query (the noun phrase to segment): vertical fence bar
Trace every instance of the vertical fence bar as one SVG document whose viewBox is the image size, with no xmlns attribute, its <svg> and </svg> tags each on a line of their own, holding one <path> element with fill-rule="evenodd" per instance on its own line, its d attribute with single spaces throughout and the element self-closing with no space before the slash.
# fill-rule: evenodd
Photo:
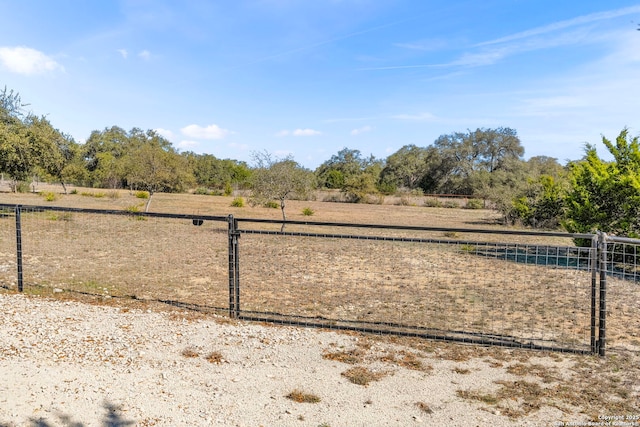
<svg viewBox="0 0 640 427">
<path fill-rule="evenodd" d="M 17 261 L 17 280 L 18 292 L 23 292 L 23 263 L 22 244 L 21 221 L 21 205 L 16 205 L 15 210 L 16 232 Z"/>
<path fill-rule="evenodd" d="M 234 279 L 235 313 L 234 317 L 239 319 L 240 313 L 240 270 L 239 247 L 239 242 L 240 234 L 237 219 L 233 219 L 233 226 L 234 234 L 233 238 L 234 254 Z"/>
<path fill-rule="evenodd" d="M 597 354 L 597 341 L 596 337 L 597 319 L 597 289 L 598 283 L 597 279 L 599 270 L 599 243 L 597 235 L 593 235 L 592 240 L 590 258 L 592 276 L 591 289 L 591 314 L 590 312 L 591 324 L 590 334 L 591 340 L 591 354 Z"/>
<path fill-rule="evenodd" d="M 599 319 L 598 342 L 598 353 L 601 357 L 605 356 L 606 336 L 606 302 L 607 280 L 607 234 L 598 232 L 598 236 L 600 249 L 600 261 L 599 265 L 600 281 L 599 287 L 600 291 L 599 296 Z"/>
<path fill-rule="evenodd" d="M 235 293 L 235 285 L 236 281 L 235 278 L 236 274 L 235 270 L 236 262 L 235 255 L 236 257 L 235 238 L 235 228 L 236 222 L 233 217 L 233 215 L 228 215 L 228 253 L 229 263 L 228 267 L 229 287 L 229 315 L 231 318 L 235 318 L 237 313 L 235 305 L 236 300 Z"/>
</svg>

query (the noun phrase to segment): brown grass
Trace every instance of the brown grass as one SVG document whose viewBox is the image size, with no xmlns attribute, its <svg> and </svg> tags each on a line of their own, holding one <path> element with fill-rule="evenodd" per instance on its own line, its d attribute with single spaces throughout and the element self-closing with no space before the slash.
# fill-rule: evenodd
<svg viewBox="0 0 640 427">
<path fill-rule="evenodd" d="M 318 403 L 322 400 L 320 397 L 314 394 L 304 392 L 298 389 L 296 389 L 289 393 L 285 397 L 298 403 Z"/>
<path fill-rule="evenodd" d="M 342 373 L 342 375 L 354 384 L 366 386 L 371 382 L 379 380 L 388 374 L 385 372 L 375 372 L 365 367 L 361 366 L 356 366 Z"/>
<path fill-rule="evenodd" d="M 181 353 L 182 356 L 186 358 L 195 358 L 199 357 L 200 354 L 197 349 L 196 349 L 192 347 L 190 347 L 183 349 L 183 351 Z"/>
<path fill-rule="evenodd" d="M 220 364 L 224 362 L 224 358 L 222 354 L 218 351 L 215 351 L 210 353 L 204 358 L 209 362 L 215 364 Z"/>
</svg>

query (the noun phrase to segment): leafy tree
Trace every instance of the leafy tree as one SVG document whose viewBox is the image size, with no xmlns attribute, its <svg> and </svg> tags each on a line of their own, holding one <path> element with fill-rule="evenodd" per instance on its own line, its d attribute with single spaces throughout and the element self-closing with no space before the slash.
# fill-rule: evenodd
<svg viewBox="0 0 640 427">
<path fill-rule="evenodd" d="M 203 154 L 199 155 L 191 152 L 182 153 L 187 158 L 195 178 L 198 185 L 211 188 L 224 189 L 232 185 L 243 186 L 249 179 L 251 172 L 246 163 L 234 160 L 226 159 L 219 159 L 210 154 Z"/>
<path fill-rule="evenodd" d="M 126 184 L 124 177 L 125 173 L 123 159 L 129 147 L 129 136 L 125 130 L 116 126 L 100 131 L 93 131 L 83 146 L 83 157 L 90 176 L 91 186 L 109 188 L 119 188 Z"/>
<path fill-rule="evenodd" d="M 582 233 L 590 233 L 598 230 L 608 233 L 636 238 L 640 236 L 640 144 L 638 136 L 631 138 L 626 127 L 621 132 L 614 143 L 603 136 L 602 141 L 615 160 L 609 162 L 602 160 L 598 155 L 595 147 L 587 143 L 585 159 L 570 164 L 570 172 L 571 188 L 566 198 L 567 212 L 563 224 L 569 232 Z M 581 241 L 577 244 L 587 244 Z"/>
<path fill-rule="evenodd" d="M 284 231 L 286 218 L 285 209 L 287 200 L 293 197 L 306 198 L 315 185 L 313 173 L 301 166 L 289 156 L 282 159 L 273 158 L 269 152 L 253 152 L 253 159 L 255 166 L 252 176 L 252 194 L 250 200 L 251 205 L 261 205 L 274 200 L 280 203 L 283 221 L 281 231 Z"/>
<path fill-rule="evenodd" d="M 385 165 L 381 172 L 378 186 L 383 192 L 392 193 L 399 187 L 414 189 L 419 187 L 424 183 L 427 174 L 430 169 L 429 165 L 433 163 L 435 152 L 432 148 L 424 148 L 413 145 L 406 145 L 391 155 L 386 160 Z"/>
<path fill-rule="evenodd" d="M 129 149 L 123 160 L 127 185 L 132 188 L 147 190 L 150 194 L 144 211 L 148 211 L 153 195 L 157 192 L 177 192 L 184 191 L 193 181 L 193 177 L 186 166 L 186 159 L 178 154 L 167 140 L 152 130 L 145 132 L 134 128 L 130 133 Z"/>
<path fill-rule="evenodd" d="M 510 128 L 484 129 L 479 129 L 465 133 L 458 132 L 448 135 L 442 135 L 434 142 L 433 146 L 438 152 L 439 158 L 432 162 L 428 175 L 438 177 L 434 180 L 431 180 L 429 189 L 425 187 L 425 191 L 471 195 L 482 186 L 491 183 L 487 179 L 487 175 L 513 167 L 514 160 L 521 160 L 524 150 L 517 135 L 516 131 Z"/>
<path fill-rule="evenodd" d="M 369 168 L 377 163 L 374 157 L 365 158 L 359 150 L 344 148 L 343 149 L 319 166 L 315 172 L 320 186 L 327 188 L 342 188 L 345 183 L 351 178 L 364 172 Z M 370 172 L 374 171 L 369 169 Z"/>
</svg>

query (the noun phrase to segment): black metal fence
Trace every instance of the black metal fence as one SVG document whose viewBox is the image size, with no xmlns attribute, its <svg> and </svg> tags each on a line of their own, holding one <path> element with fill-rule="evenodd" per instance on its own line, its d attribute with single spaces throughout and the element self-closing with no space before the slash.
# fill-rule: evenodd
<svg viewBox="0 0 640 427">
<path fill-rule="evenodd" d="M 95 296 L 159 302 L 197 309 L 225 311 L 233 318 L 377 333 L 385 333 L 452 341 L 604 355 L 607 341 L 624 346 L 638 346 L 640 291 L 636 264 L 639 241 L 606 236 L 535 232 L 288 221 L 283 232 L 281 221 L 237 218 L 226 216 L 183 215 L 0 204 L 0 286 L 22 292 L 59 293 L 73 292 Z M 573 247 L 574 238 L 591 239 L 591 248 Z"/>
</svg>

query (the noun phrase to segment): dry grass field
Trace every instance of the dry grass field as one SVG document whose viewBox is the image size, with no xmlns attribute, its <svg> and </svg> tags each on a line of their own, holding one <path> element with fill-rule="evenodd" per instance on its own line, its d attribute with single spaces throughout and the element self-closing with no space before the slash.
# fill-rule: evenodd
<svg viewBox="0 0 640 427">
<path fill-rule="evenodd" d="M 379 230 L 367 228 L 288 225 L 286 230 L 302 235 L 281 235 L 264 233 L 279 230 L 280 225 L 240 221 L 240 281 L 242 313 L 249 317 L 286 322 L 368 327 L 473 341 L 478 340 L 588 351 L 590 342 L 591 273 L 577 266 L 567 268 L 557 259 L 547 264 L 537 257 L 531 262 L 516 262 L 500 259 L 502 242 L 529 254 L 541 248 L 573 246 L 570 238 L 476 233 L 472 230 L 511 230 L 499 224 L 499 215 L 494 211 L 423 207 L 416 197 L 410 205 L 401 205 L 393 198 L 382 204 L 351 204 L 316 201 L 289 201 L 286 208 L 289 220 L 433 227 L 452 230 L 433 231 Z M 47 211 L 23 212 L 24 291 L 58 298 L 77 299 L 102 304 L 179 308 L 224 312 L 229 307 L 228 222 L 208 220 L 196 227 L 187 219 L 104 215 Z M 539 404 L 596 405 L 591 411 L 638 411 L 640 334 L 640 286 L 636 283 L 610 277 L 609 284 L 607 337 L 610 356 L 604 359 L 576 355 L 574 385 L 559 382 L 555 387 L 528 389 L 521 384 L 502 384 L 502 391 L 492 396 L 473 394 L 460 397 L 501 405 L 513 396 Z M 232 197 L 173 194 L 156 194 L 151 201 L 150 212 L 225 217 L 230 214 L 242 219 L 281 219 L 279 209 L 260 207 L 231 207 Z M 40 195 L 0 193 L 0 203 L 116 210 L 143 210 L 146 201 L 125 190 L 77 189 L 77 194 L 61 195 L 55 186 L 45 190 L 57 193 L 50 202 Z M 459 345 L 388 336 L 381 338 L 456 360 L 486 355 L 521 358 L 523 372 L 557 381 L 560 374 L 543 370 L 528 362 L 535 352 L 514 353 L 510 350 Z M 0 218 L 0 291 L 15 292 L 15 233 L 13 217 Z M 358 236 L 362 239 L 309 236 L 316 233 Z M 602 395 L 579 393 L 585 388 L 602 387 Z M 432 242 L 405 242 L 402 238 L 421 238 Z M 368 240 L 372 235 L 388 237 L 382 241 Z M 305 207 L 314 211 L 312 216 L 302 214 Z"/>
</svg>

